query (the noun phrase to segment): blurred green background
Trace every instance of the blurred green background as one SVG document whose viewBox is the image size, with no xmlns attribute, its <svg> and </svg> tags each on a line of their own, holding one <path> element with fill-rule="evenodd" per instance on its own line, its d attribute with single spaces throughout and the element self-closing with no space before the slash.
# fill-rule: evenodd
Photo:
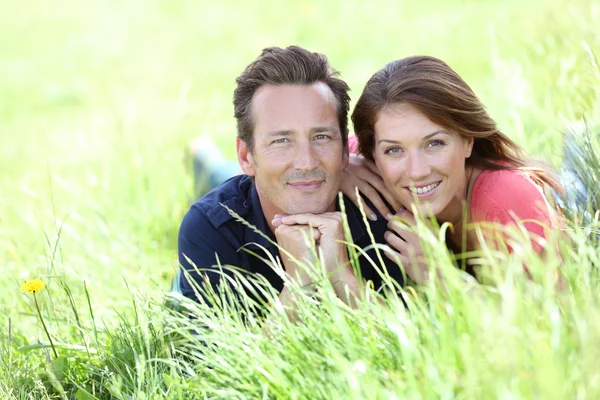
<svg viewBox="0 0 600 400">
<path fill-rule="evenodd" d="M 297 44 L 326 54 L 352 88 L 352 100 L 356 101 L 367 79 L 388 61 L 418 53 L 441 57 L 459 72 L 482 99 L 503 130 L 535 156 L 559 163 L 561 154 L 560 143 L 568 121 L 598 119 L 599 77 L 591 55 L 599 50 L 600 2 L 578 0 L 384 1 L 224 1 L 218 2 L 158 0 L 63 0 L 57 2 L 30 0 L 22 2 L 0 2 L 0 259 L 0 305 L 2 324 L 9 316 L 19 323 L 15 312 L 25 300 L 17 288 L 21 281 L 39 276 L 50 284 L 59 276 L 70 282 L 77 301 L 81 301 L 84 280 L 101 319 L 129 306 L 128 290 L 165 291 L 176 267 L 176 235 L 182 217 L 191 202 L 192 182 L 183 160 L 187 141 L 200 134 L 211 135 L 229 157 L 233 157 L 235 130 L 231 101 L 235 78 L 264 47 Z M 50 311 L 60 318 L 60 307 Z"/>
</svg>

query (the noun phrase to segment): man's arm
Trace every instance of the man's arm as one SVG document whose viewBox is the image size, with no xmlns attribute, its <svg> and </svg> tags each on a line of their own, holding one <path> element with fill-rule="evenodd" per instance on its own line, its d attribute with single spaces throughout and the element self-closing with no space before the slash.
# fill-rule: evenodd
<svg viewBox="0 0 600 400">
<path fill-rule="evenodd" d="M 292 226 L 281 224 L 276 227 L 274 234 L 275 234 L 278 244 L 282 250 L 280 250 L 280 255 L 283 266 L 291 282 L 284 282 L 283 290 L 279 296 L 279 300 L 286 311 L 287 314 L 293 321 L 298 319 L 295 309 L 297 308 L 297 298 L 298 294 L 290 287 L 290 283 L 295 284 L 308 292 L 314 292 L 313 280 L 308 269 L 314 264 L 314 257 L 313 253 L 314 243 L 320 240 L 320 232 L 316 229 L 306 226 L 296 225 Z"/>
<path fill-rule="evenodd" d="M 181 292 L 184 296 L 197 301 L 201 299 L 212 306 L 214 301 L 203 295 L 202 290 L 211 289 L 216 292 L 223 276 L 216 265 L 219 263 L 239 266 L 239 258 L 235 255 L 239 254 L 234 247 L 210 222 L 206 216 L 199 210 L 192 208 L 184 218 L 179 233 L 179 261 L 184 270 L 189 271 L 180 275 Z M 290 251 L 291 256 L 303 262 L 311 254 L 305 253 L 308 248 L 300 231 L 291 228 L 287 230 L 283 229 L 279 231 L 278 242 Z M 301 287 L 311 290 L 312 278 L 282 251 L 281 256 L 283 265 L 291 280 L 296 282 Z M 297 294 L 286 284 L 279 296 L 279 300 L 291 319 L 296 319 L 296 312 Z M 226 275 L 231 276 L 226 270 L 222 270 Z M 195 264 L 196 269 L 188 260 Z M 194 287 L 199 286 L 200 290 Z"/>
<path fill-rule="evenodd" d="M 196 301 L 202 300 L 210 305 L 214 302 L 202 292 L 209 290 L 216 290 L 224 274 L 230 275 L 226 269 L 219 270 L 218 265 L 235 265 L 239 264 L 236 251 L 226 238 L 211 223 L 206 215 L 193 206 L 185 216 L 180 227 L 178 239 L 178 257 L 182 270 L 179 276 L 179 285 L 182 294 L 186 297 Z"/>
</svg>

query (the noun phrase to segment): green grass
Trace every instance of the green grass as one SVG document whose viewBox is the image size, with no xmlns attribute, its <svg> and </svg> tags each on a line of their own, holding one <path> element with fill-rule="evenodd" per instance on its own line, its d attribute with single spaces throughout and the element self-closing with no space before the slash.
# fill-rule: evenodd
<svg viewBox="0 0 600 400">
<path fill-rule="evenodd" d="M 600 251 L 595 234 L 580 227 L 569 230 L 570 241 L 560 240 L 570 289 L 558 295 L 541 277 L 532 281 L 510 271 L 519 262 L 497 253 L 484 255 L 489 264 L 508 266 L 503 276 L 490 278 L 494 285 L 477 287 L 467 293 L 460 284 L 443 293 L 431 287 L 428 297 L 417 296 L 409 313 L 395 303 L 384 309 L 365 302 L 355 312 L 343 308 L 326 296 L 318 307 L 307 301 L 303 309 L 304 323 L 298 327 L 277 319 L 270 339 L 254 321 L 246 327 L 230 315 L 195 307 L 200 320 L 215 328 L 202 337 L 219 350 L 207 352 L 190 333 L 191 322 L 162 310 L 163 295 L 176 269 L 176 230 L 190 202 L 192 182 L 183 162 L 184 144 L 198 134 L 211 134 L 229 157 L 233 157 L 235 125 L 231 102 L 235 76 L 266 46 L 297 44 L 326 53 L 351 86 L 355 102 L 369 76 L 389 60 L 415 54 L 431 54 L 446 60 L 475 89 L 503 130 L 533 155 L 560 165 L 562 136 L 569 123 L 584 117 L 592 127 L 600 121 L 600 73 L 592 58 L 600 56 L 600 3 L 596 1 L 467 1 L 292 2 L 104 1 L 58 1 L 0 2 L 0 272 L 0 398 L 86 398 L 86 391 L 100 398 L 382 398 L 535 398 L 597 398 L 600 390 L 596 350 L 600 344 L 597 270 Z M 61 358 L 53 362 L 41 328 L 32 298 L 18 290 L 20 282 L 40 276 L 49 286 L 38 298 Z M 442 253 L 437 261 L 441 267 L 451 265 Z M 542 267 L 541 260 L 532 259 L 527 264 Z M 556 267 L 556 260 L 543 264 L 545 269 Z M 600 165 L 587 163 L 597 173 Z"/>
</svg>

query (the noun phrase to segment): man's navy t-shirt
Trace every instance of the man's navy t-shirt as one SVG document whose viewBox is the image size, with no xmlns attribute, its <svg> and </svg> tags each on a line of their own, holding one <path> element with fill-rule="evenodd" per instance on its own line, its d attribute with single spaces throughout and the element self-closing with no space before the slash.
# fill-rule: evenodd
<svg viewBox="0 0 600 400">
<path fill-rule="evenodd" d="M 189 274 L 189 278 L 201 285 L 208 283 L 214 288 L 224 279 L 217 265 L 230 265 L 252 274 L 261 274 L 279 293 L 283 288 L 283 281 L 274 269 L 260 258 L 267 258 L 261 247 L 268 250 L 273 257 L 279 257 L 278 248 L 248 226 L 235 219 L 224 206 L 228 208 L 276 242 L 263 213 L 256 188 L 249 176 L 239 175 L 231 178 L 214 189 L 192 205 L 182 221 L 179 233 L 178 245 L 179 263 Z M 348 198 L 344 202 L 349 226 L 354 244 L 364 249 L 372 244 L 360 211 Z M 382 280 L 371 263 L 363 256 L 359 257 L 362 279 L 372 281 L 376 289 L 382 286 Z M 385 243 L 383 236 L 386 230 L 387 221 L 379 215 L 377 221 L 369 222 L 370 227 L 376 243 Z M 196 291 L 183 272 L 178 282 L 181 293 L 191 299 L 197 300 Z M 402 275 L 398 266 L 380 253 L 390 276 L 402 285 Z M 373 248 L 366 252 L 381 270 L 380 262 Z M 260 257 L 248 253 L 245 249 L 256 252 Z M 223 272 L 227 273 L 227 269 L 223 267 Z M 196 265 L 195 269 L 189 261 Z"/>
</svg>

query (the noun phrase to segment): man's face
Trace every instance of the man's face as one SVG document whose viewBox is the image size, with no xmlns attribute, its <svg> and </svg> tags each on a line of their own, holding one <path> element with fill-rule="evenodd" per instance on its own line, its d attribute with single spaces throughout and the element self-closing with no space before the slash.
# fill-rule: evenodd
<svg viewBox="0 0 600 400">
<path fill-rule="evenodd" d="M 254 148 L 250 154 L 244 143 L 238 140 L 238 157 L 243 170 L 247 175 L 254 176 L 262 207 L 267 218 L 277 213 L 286 214 L 311 213 L 317 214 L 335 210 L 335 200 L 340 187 L 340 180 L 343 167 L 347 164 L 347 149 L 343 147 L 336 108 L 336 102 L 332 90 L 321 82 L 310 85 L 266 85 L 256 91 L 252 100 L 252 113 L 254 124 Z"/>
</svg>

